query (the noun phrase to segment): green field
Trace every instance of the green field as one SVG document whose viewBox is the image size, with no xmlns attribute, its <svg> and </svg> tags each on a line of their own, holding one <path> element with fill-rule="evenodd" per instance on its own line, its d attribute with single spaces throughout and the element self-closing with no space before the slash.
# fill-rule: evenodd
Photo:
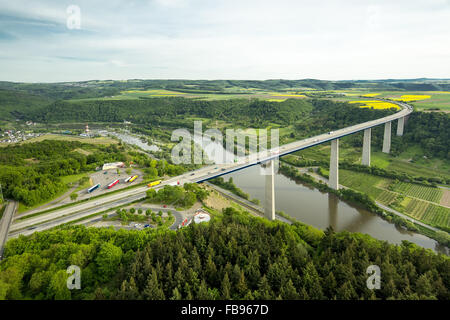
<svg viewBox="0 0 450 320">
<path fill-rule="evenodd" d="M 434 204 L 420 199 L 426 200 L 438 203 L 442 195 L 442 190 L 435 188 L 414 184 L 401 182 L 394 184 L 392 180 L 363 173 L 340 169 L 339 174 L 340 184 L 358 191 L 365 193 L 375 200 L 413 217 L 425 223 L 438 227 L 450 228 L 450 209 L 445 207 Z M 382 190 L 393 183 L 393 191 Z"/>
<path fill-rule="evenodd" d="M 450 228 L 450 209 L 445 207 L 435 205 L 430 203 L 415 199 L 410 198 L 406 198 L 404 202 L 406 204 L 405 208 L 405 213 L 417 219 L 433 226 L 439 227 Z"/>
<path fill-rule="evenodd" d="M 341 169 L 339 172 L 339 180 L 340 184 L 353 189 L 360 191 L 369 195 L 374 199 L 376 199 L 383 193 L 382 189 L 375 187 L 383 182 L 384 178 L 364 173 L 355 172 L 347 170 Z"/>
<path fill-rule="evenodd" d="M 373 98 L 399 98 L 403 95 L 427 95 L 431 96 L 430 98 L 416 101 L 411 101 L 410 104 L 414 106 L 419 111 L 431 109 L 438 109 L 445 112 L 450 112 L 450 92 L 444 91 L 372 91 L 364 91 L 360 90 L 356 91 L 344 90 L 335 90 L 334 93 L 340 93 L 349 94 L 351 95 L 335 97 L 334 100 L 341 101 L 351 101 L 362 100 L 361 96 L 372 93 L 380 93 Z M 368 97 L 364 99 L 372 99 Z"/>
<path fill-rule="evenodd" d="M 38 137 L 27 140 L 21 143 L 29 143 L 41 141 L 46 140 L 59 140 L 72 141 L 76 141 L 89 144 L 100 144 L 104 145 L 109 144 L 117 144 L 118 142 L 119 141 L 111 138 L 104 137 L 92 138 L 85 138 L 76 136 L 66 135 L 46 134 Z"/>
<path fill-rule="evenodd" d="M 386 190 L 383 190 L 378 196 L 376 199 L 378 201 L 384 204 L 389 206 L 397 197 L 397 194 L 394 193 Z"/>
<path fill-rule="evenodd" d="M 443 193 L 442 189 L 415 184 L 402 182 L 399 182 L 392 185 L 393 191 L 401 193 L 412 197 L 430 201 L 439 204 L 441 198 Z"/>
</svg>

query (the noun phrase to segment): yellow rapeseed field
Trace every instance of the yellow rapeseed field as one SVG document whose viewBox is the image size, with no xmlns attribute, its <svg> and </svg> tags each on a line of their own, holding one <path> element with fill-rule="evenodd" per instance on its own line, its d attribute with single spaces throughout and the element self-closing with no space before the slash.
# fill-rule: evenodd
<svg viewBox="0 0 450 320">
<path fill-rule="evenodd" d="M 380 95 L 380 93 L 371 93 L 362 95 L 364 97 L 374 97 Z"/>
<path fill-rule="evenodd" d="M 374 100 L 376 101 L 352 101 L 348 103 L 358 103 L 365 104 L 360 108 L 364 108 L 383 109 L 388 109 L 392 108 L 399 109 L 400 107 L 395 104 L 387 102 L 380 101 Z"/>
<path fill-rule="evenodd" d="M 398 101 L 402 101 L 406 102 L 413 101 L 422 100 L 431 98 L 431 96 L 429 95 L 403 95 L 399 98 L 393 98 L 392 100 Z"/>
<path fill-rule="evenodd" d="M 156 95 L 183 95 L 184 93 L 172 91 L 161 89 L 155 89 L 151 90 L 133 90 L 123 91 L 123 93 L 138 93 Z"/>
<path fill-rule="evenodd" d="M 284 97 L 286 96 L 291 97 L 306 97 L 305 95 L 301 94 L 284 94 L 278 93 L 274 93 L 270 95 L 272 96 L 279 97 L 277 96 Z"/>
<path fill-rule="evenodd" d="M 267 99 L 267 101 L 271 101 L 280 102 L 287 100 L 285 99 Z"/>
</svg>

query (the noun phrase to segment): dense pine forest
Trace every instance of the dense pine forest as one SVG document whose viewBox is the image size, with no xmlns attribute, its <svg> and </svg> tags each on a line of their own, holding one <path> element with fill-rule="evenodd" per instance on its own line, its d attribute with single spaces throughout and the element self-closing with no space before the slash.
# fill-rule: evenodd
<svg viewBox="0 0 450 320">
<path fill-rule="evenodd" d="M 36 233 L 32 236 L 9 240 L 5 252 L 6 258 L 0 267 L 0 298 L 13 299 L 450 299 L 450 259 L 406 242 L 398 247 L 362 234 L 343 232 L 337 233 L 329 229 L 323 232 L 301 223 L 290 225 L 279 222 L 271 222 L 228 208 L 221 214 L 216 214 L 211 222 L 198 225 L 193 224 L 177 232 L 165 230 L 130 231 L 99 228 L 87 228 L 80 226 Z M 81 289 L 69 291 L 66 285 L 66 268 L 73 264 L 81 267 Z M 366 287 L 367 274 L 366 270 L 369 265 L 378 265 L 381 270 L 381 289 L 371 290 Z"/>
</svg>

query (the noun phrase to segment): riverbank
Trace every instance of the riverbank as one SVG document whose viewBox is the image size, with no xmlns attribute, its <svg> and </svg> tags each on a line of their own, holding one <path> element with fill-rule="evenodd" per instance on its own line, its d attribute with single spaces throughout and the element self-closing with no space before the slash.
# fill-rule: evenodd
<svg viewBox="0 0 450 320">
<path fill-rule="evenodd" d="M 280 172 L 289 177 L 295 180 L 304 182 L 316 188 L 320 191 L 335 194 L 339 199 L 355 203 L 361 206 L 371 212 L 376 214 L 387 221 L 393 223 L 397 226 L 412 231 L 420 233 L 435 240 L 442 245 L 449 247 L 450 245 L 450 237 L 443 231 L 438 231 L 434 228 L 423 224 L 418 225 L 414 219 L 408 220 L 401 216 L 396 214 L 394 210 L 388 211 L 382 208 L 373 200 L 367 195 L 349 188 L 345 188 L 338 190 L 331 189 L 325 182 L 325 178 L 322 180 L 315 179 L 312 175 L 305 173 L 300 173 L 297 168 L 291 165 L 282 164 L 280 167 Z"/>
</svg>

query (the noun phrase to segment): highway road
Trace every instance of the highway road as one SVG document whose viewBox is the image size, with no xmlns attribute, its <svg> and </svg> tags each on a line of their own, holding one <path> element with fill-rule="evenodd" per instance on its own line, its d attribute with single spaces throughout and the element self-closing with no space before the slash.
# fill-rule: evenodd
<svg viewBox="0 0 450 320">
<path fill-rule="evenodd" d="M 259 163 L 263 163 L 272 159 L 336 139 L 401 118 L 408 115 L 413 111 L 412 107 L 405 103 L 400 102 L 388 101 L 400 106 L 401 110 L 392 115 L 379 119 L 370 121 L 312 137 L 284 145 L 272 150 L 260 152 L 245 157 L 237 158 L 237 162 L 210 165 L 202 168 L 164 181 L 159 185 L 153 188 L 159 189 L 167 185 L 180 183 L 181 185 L 187 182 L 202 182 L 223 175 L 249 167 Z M 148 189 L 148 186 L 143 186 L 108 195 L 76 205 L 29 218 L 24 220 L 16 220 L 11 227 L 11 236 L 16 236 L 20 234 L 30 234 L 35 231 L 39 231 L 47 229 L 67 221 L 78 219 L 84 216 L 103 211 L 109 208 L 134 201 L 139 198 L 143 197 Z M 35 229 L 27 230 L 27 228 L 34 225 L 38 226 Z"/>
<path fill-rule="evenodd" d="M 14 215 L 18 207 L 18 203 L 14 201 L 9 201 L 6 207 L 2 218 L 0 221 L 0 260 L 2 259 L 3 255 L 4 245 L 7 239 L 11 222 Z"/>
</svg>

